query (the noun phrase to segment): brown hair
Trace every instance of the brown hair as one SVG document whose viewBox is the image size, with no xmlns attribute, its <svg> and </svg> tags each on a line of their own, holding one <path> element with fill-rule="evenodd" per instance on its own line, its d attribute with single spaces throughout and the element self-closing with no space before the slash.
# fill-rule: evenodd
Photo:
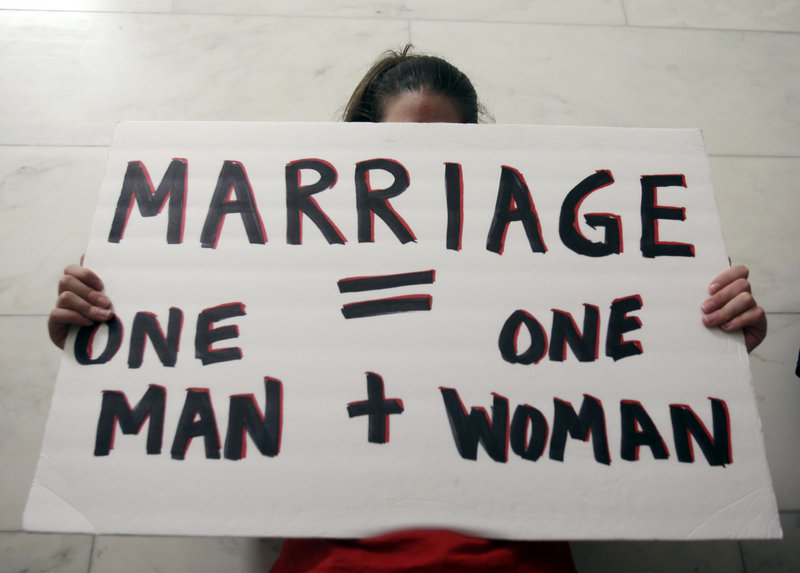
<svg viewBox="0 0 800 573">
<path fill-rule="evenodd" d="M 423 91 L 443 96 L 454 102 L 459 110 L 462 123 L 477 123 L 482 110 L 475 89 L 466 75 L 444 59 L 435 56 L 408 54 L 412 47 L 409 43 L 402 51 L 388 51 L 379 58 L 368 71 L 359 83 L 347 104 L 343 116 L 344 122 L 380 122 L 383 116 L 385 103 L 390 98 L 399 94 Z"/>
</svg>

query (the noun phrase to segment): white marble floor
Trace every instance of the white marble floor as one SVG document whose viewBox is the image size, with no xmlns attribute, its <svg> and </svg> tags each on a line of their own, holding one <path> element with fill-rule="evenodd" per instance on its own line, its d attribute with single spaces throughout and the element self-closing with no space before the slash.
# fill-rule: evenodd
<svg viewBox="0 0 800 573">
<path fill-rule="evenodd" d="M 575 543 L 572 549 L 579 571 L 666 571 L 785 572 L 800 571 L 800 380 L 793 375 L 800 339 L 800 193 L 800 0 L 759 0 L 527 0 L 303 0 L 264 2 L 253 0 L 0 0 L 0 379 L 0 571 L 265 571 L 279 550 L 279 540 L 132 537 L 30 534 L 21 531 L 21 516 L 43 431 L 60 353 L 48 343 L 43 327 L 61 267 L 76 260 L 84 247 L 106 152 L 115 124 L 121 120 L 335 120 L 352 87 L 379 52 L 412 41 L 419 49 L 445 56 L 469 74 L 497 122 L 703 128 L 711 159 L 725 237 L 732 261 L 749 265 L 756 296 L 769 312 L 770 337 L 751 357 L 769 460 L 786 539 L 772 542 L 629 543 Z"/>
</svg>

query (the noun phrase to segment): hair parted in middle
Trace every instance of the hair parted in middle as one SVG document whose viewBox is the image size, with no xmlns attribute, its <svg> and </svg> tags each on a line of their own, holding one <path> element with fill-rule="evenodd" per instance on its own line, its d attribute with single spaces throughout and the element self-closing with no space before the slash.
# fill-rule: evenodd
<svg viewBox="0 0 800 573">
<path fill-rule="evenodd" d="M 435 56 L 411 54 L 412 47 L 410 43 L 401 51 L 388 51 L 379 58 L 367 72 L 358 85 L 347 104 L 343 116 L 344 122 L 382 122 L 386 103 L 390 98 L 404 93 L 425 92 L 443 96 L 451 100 L 456 105 L 461 117 L 461 123 L 477 123 L 482 111 L 476 92 L 469 78 L 457 68 L 445 60 Z"/>
</svg>

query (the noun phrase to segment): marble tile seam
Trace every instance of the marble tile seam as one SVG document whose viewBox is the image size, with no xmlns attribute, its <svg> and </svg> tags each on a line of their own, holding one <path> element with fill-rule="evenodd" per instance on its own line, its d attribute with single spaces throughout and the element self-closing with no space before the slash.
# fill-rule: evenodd
<svg viewBox="0 0 800 573">
<path fill-rule="evenodd" d="M 464 20 L 442 19 L 418 19 L 410 18 L 410 22 L 422 22 L 429 23 L 504 25 L 550 27 L 556 26 L 573 28 L 578 27 L 600 29 L 606 28 L 614 30 L 624 29 L 639 30 L 649 30 L 670 31 L 692 33 L 707 33 L 754 34 L 789 36 L 800 36 L 800 31 L 790 30 L 781 30 L 749 29 L 697 27 L 677 26 L 666 26 L 635 24 L 608 24 L 561 22 L 530 22 L 515 20 L 504 21 L 496 20 Z M 368 19 L 363 17 L 351 19 Z"/>
<path fill-rule="evenodd" d="M 154 15 L 183 15 L 188 13 L 165 11 L 148 11 L 126 10 L 69 10 L 47 9 L 6 8 L 0 8 L 0 13 L 7 12 L 15 12 L 64 14 L 131 14 Z"/>
<path fill-rule="evenodd" d="M 742 573 L 748 573 L 747 570 L 746 562 L 744 553 L 744 549 L 742 544 L 741 541 L 737 542 L 737 543 L 739 551 L 739 556 L 742 569 Z"/>
<path fill-rule="evenodd" d="M 0 533 L 5 534 L 21 534 L 40 535 L 47 536 L 51 535 L 56 536 L 69 536 L 80 537 L 91 536 L 93 539 L 102 534 L 96 534 L 77 532 L 58 532 L 36 531 L 21 529 L 12 529 L 0 529 Z"/>
<path fill-rule="evenodd" d="M 0 8 L 0 12 L 64 14 L 85 14 L 140 15 L 185 17 L 200 16 L 230 18 L 252 17 L 257 18 L 330 20 L 373 20 L 389 22 L 418 22 L 480 24 L 507 24 L 526 25 L 610 28 L 614 29 L 628 27 L 628 24 L 610 24 L 549 21 L 538 22 L 534 21 L 504 20 L 455 19 L 449 18 L 419 18 L 375 16 L 364 14 L 358 15 L 340 16 L 320 14 L 251 13 L 245 12 L 183 12 L 119 10 L 59 10 L 8 8 Z M 674 29 L 687 29 L 684 27 L 674 27 Z"/>
<path fill-rule="evenodd" d="M 369 20 L 373 21 L 398 22 L 406 21 L 410 23 L 418 22 L 425 23 L 450 24 L 468 24 L 549 26 L 578 27 L 606 28 L 615 29 L 630 27 L 625 24 L 608 24 L 564 22 L 555 21 L 549 22 L 541 22 L 513 20 L 483 20 L 471 19 L 433 18 L 386 17 L 365 15 L 353 16 L 300 15 L 294 14 L 244 14 L 228 13 L 224 14 L 210 13 L 176 13 L 171 15 L 202 16 L 215 16 L 238 17 L 245 16 L 271 18 L 302 19 L 337 20 Z M 687 29 L 677 27 L 673 29 Z"/>
<path fill-rule="evenodd" d="M 800 36 L 800 31 L 794 30 L 781 30 L 750 28 L 721 28 L 701 27 L 679 26 L 666 26 L 639 24 L 627 24 L 623 27 L 642 30 L 667 30 L 676 31 L 709 32 L 743 33 L 754 34 L 767 34 Z"/>
<path fill-rule="evenodd" d="M 5 318 L 46 318 L 50 315 L 46 314 L 38 314 L 27 313 L 23 314 L 0 314 L 0 319 Z"/>
<path fill-rule="evenodd" d="M 70 10 L 2 8 L 0 12 L 71 14 L 113 14 L 171 16 L 249 17 L 270 18 L 337 20 L 367 20 L 423 22 L 466 24 L 515 25 L 581 27 L 617 29 L 621 28 L 684 31 L 777 34 L 800 35 L 800 30 L 779 30 L 752 28 L 722 28 L 662 25 L 650 24 L 631 24 L 623 7 L 624 23 L 617 24 L 605 23 L 591 23 L 548 21 L 543 22 L 511 20 L 474 20 L 468 19 L 391 17 L 363 15 L 341 16 L 313 14 L 315 15 L 295 14 L 235 12 L 174 11 L 174 7 L 171 11 L 104 10 Z"/>
<path fill-rule="evenodd" d="M 780 155 L 758 154 L 736 154 L 714 153 L 709 153 L 708 157 L 718 158 L 745 159 L 800 159 L 800 154 L 787 155 L 785 154 Z"/>
<path fill-rule="evenodd" d="M 691 33 L 721 33 L 740 34 L 738 33 L 789 36 L 800 36 L 800 31 L 794 30 L 775 30 L 752 28 L 720 28 L 679 26 L 632 24 L 609 24 L 562 22 L 531 22 L 515 20 L 463 20 L 427 18 L 410 18 L 410 22 L 422 22 L 454 24 L 470 24 L 503 25 L 550 27 L 556 26 L 573 28 L 577 27 L 601 29 L 606 28 L 616 30 L 622 29 L 671 31 Z M 380 18 L 369 18 L 363 16 L 356 18 L 341 18 L 344 19 L 382 19 Z"/>
<path fill-rule="evenodd" d="M 0 149 L 5 148 L 68 148 L 66 149 L 75 148 L 96 148 L 100 149 L 110 147 L 106 144 L 79 144 L 81 143 L 70 144 L 52 143 L 54 144 L 40 143 L 0 143 Z"/>
<path fill-rule="evenodd" d="M 92 535 L 91 540 L 89 556 L 87 567 L 87 573 L 91 573 L 94 565 L 95 553 L 95 546 L 97 535 Z M 741 550 L 741 543 L 740 548 Z"/>
<path fill-rule="evenodd" d="M 469 24 L 532 26 L 547 26 L 597 28 L 606 28 L 616 30 L 623 28 L 642 30 L 660 30 L 671 31 L 737 33 L 791 35 L 800 36 L 800 31 L 794 30 L 777 30 L 753 28 L 722 28 L 658 25 L 621 23 L 617 24 L 607 23 L 591 23 L 550 21 L 492 20 L 440 18 L 389 17 L 364 15 L 350 16 L 315 15 L 246 13 L 183 12 L 166 13 L 150 12 L 155 15 L 192 16 L 210 16 L 237 17 L 248 16 L 252 17 L 298 19 L 341 20 L 375 20 L 389 22 L 393 21 L 397 22 L 406 21 L 410 23 Z M 128 12 L 134 15 L 138 12 Z"/>
</svg>

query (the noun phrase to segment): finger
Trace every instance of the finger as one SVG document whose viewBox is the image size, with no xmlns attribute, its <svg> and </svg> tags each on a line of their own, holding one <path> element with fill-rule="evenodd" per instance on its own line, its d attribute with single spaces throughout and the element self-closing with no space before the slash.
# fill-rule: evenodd
<svg viewBox="0 0 800 573">
<path fill-rule="evenodd" d="M 730 284 L 739 279 L 747 279 L 749 275 L 749 269 L 743 265 L 738 265 L 728 269 L 713 279 L 708 288 L 708 292 L 713 295 Z"/>
<path fill-rule="evenodd" d="M 68 329 L 66 324 L 60 323 L 51 315 L 48 319 L 48 333 L 52 342 L 58 347 L 63 349 L 65 345 L 65 342 Z"/>
<path fill-rule="evenodd" d="M 761 331 L 766 331 L 766 314 L 763 308 L 759 306 L 754 306 L 738 314 L 730 320 L 720 325 L 722 329 L 728 331 L 751 328 Z"/>
<path fill-rule="evenodd" d="M 701 307 L 704 313 L 708 314 L 718 310 L 726 306 L 731 301 L 742 293 L 751 293 L 751 286 L 749 282 L 746 278 L 738 278 L 724 287 L 713 295 L 704 301 Z"/>
<path fill-rule="evenodd" d="M 85 284 L 99 291 L 103 290 L 104 286 L 102 281 L 97 274 L 96 274 L 90 269 L 86 267 L 78 265 L 69 265 L 64 270 L 65 275 L 73 276 Z"/>
<path fill-rule="evenodd" d="M 91 325 L 94 321 L 79 312 L 73 310 L 62 308 L 57 308 L 50 312 L 48 323 L 48 325 L 56 328 L 61 325 L 70 325 L 87 326 Z"/>
<path fill-rule="evenodd" d="M 110 307 L 111 303 L 110 299 L 96 288 L 98 285 L 102 290 L 102 282 L 98 283 L 99 279 L 94 274 L 95 281 L 91 276 L 81 275 L 86 279 L 90 280 L 89 284 L 80 278 L 72 274 L 64 274 L 59 281 L 59 285 L 58 289 L 59 295 L 69 292 L 73 293 L 82 299 L 94 305 L 102 308 L 106 308 Z"/>
<path fill-rule="evenodd" d="M 99 322 L 103 322 L 109 319 L 113 316 L 113 312 L 106 308 L 102 308 L 91 304 L 85 299 L 79 296 L 75 292 L 69 291 L 65 291 L 59 295 L 54 312 L 58 310 L 75 313 L 88 319 L 90 323 L 95 321 Z M 70 320 L 71 314 L 63 314 L 67 319 L 69 324 L 81 324 L 81 323 Z"/>
<path fill-rule="evenodd" d="M 67 309 L 57 308 L 50 312 L 48 319 L 48 333 L 53 343 L 63 350 L 70 325 L 87 326 L 93 324 L 93 321 L 77 312 Z"/>
<path fill-rule="evenodd" d="M 726 303 L 723 307 L 716 311 L 704 315 L 702 320 L 706 326 L 720 326 L 733 321 L 751 309 L 756 308 L 756 304 L 755 300 L 749 292 L 741 292 L 732 299 Z M 732 327 L 725 330 L 730 330 L 736 327 Z"/>
<path fill-rule="evenodd" d="M 768 327 L 768 323 L 766 313 L 763 307 L 758 307 L 752 311 L 753 313 L 752 317 L 747 318 L 750 324 L 744 326 L 743 331 L 745 335 L 745 342 L 748 353 L 752 352 L 766 337 Z"/>
</svg>

